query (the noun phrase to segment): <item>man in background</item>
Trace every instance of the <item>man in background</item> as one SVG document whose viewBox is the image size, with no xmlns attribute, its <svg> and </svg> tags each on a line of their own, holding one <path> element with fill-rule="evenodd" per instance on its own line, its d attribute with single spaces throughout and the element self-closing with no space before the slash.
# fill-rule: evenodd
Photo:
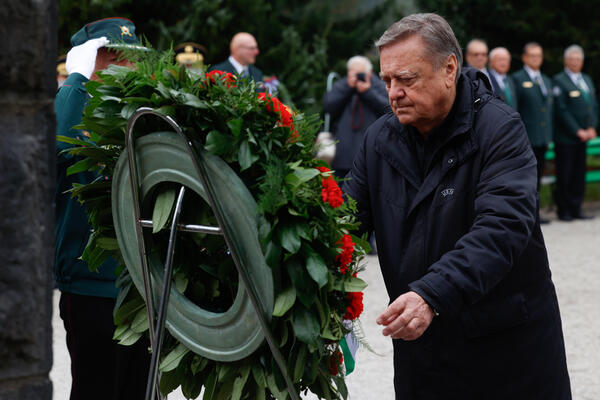
<svg viewBox="0 0 600 400">
<path fill-rule="evenodd" d="M 466 52 L 465 57 L 467 65 L 468 66 L 478 70 L 485 74 L 489 80 L 488 72 L 486 66 L 488 59 L 488 47 L 484 40 L 478 39 L 473 39 L 469 41 L 466 47 Z"/>
<path fill-rule="evenodd" d="M 263 81 L 263 75 L 261 70 L 254 66 L 257 57 L 260 52 L 258 46 L 257 42 L 253 35 L 245 32 L 240 32 L 235 34 L 230 43 L 230 56 L 224 61 L 211 67 L 210 71 L 215 70 L 219 70 L 236 74 L 242 77 L 247 77 L 255 81 L 257 84 Z"/>
<path fill-rule="evenodd" d="M 113 338 L 115 327 L 113 320 L 113 311 L 118 290 L 115 286 L 117 263 L 111 259 L 102 264 L 97 272 L 90 271 L 87 264 L 80 258 L 87 244 L 91 229 L 84 207 L 67 192 L 76 184 L 86 184 L 97 178 L 93 173 L 85 172 L 67 175 L 67 169 L 80 159 L 65 152 L 71 146 L 62 142 L 57 142 L 57 185 L 55 194 L 56 216 L 56 245 L 55 278 L 57 286 L 61 292 L 60 305 L 60 315 L 64 322 L 67 345 L 71 359 L 72 384 L 70 400 L 97 400 L 143 399 L 149 366 L 148 341 L 142 340 L 131 346 L 120 346 Z M 106 18 L 86 25 L 71 38 L 72 48 L 67 55 L 66 68 L 69 75 L 57 94 L 55 102 L 58 135 L 86 140 L 86 132 L 72 128 L 81 123 L 83 111 L 90 97 L 84 85 L 90 80 L 100 80 L 95 72 L 107 68 L 110 64 L 125 65 L 129 62 L 117 52 L 121 47 L 134 48 L 139 45 L 133 22 L 122 18 Z"/>
<path fill-rule="evenodd" d="M 598 122 L 598 103 L 596 97 L 594 84 L 589 76 L 581 72 L 584 64 L 584 51 L 579 45 L 571 45 L 564 52 L 564 70 L 555 76 L 553 92 L 556 106 L 554 138 L 556 159 L 556 173 L 557 181 L 555 199 L 558 209 L 558 218 L 564 221 L 570 221 L 574 219 L 588 219 L 593 218 L 582 213 L 581 206 L 583 201 L 585 189 L 586 159 L 586 150 L 587 142 L 597 136 L 596 129 Z"/>
<path fill-rule="evenodd" d="M 516 95 L 516 90 L 511 78 L 507 74 L 510 69 L 511 60 L 511 56 L 508 50 L 503 47 L 496 47 L 489 52 L 489 63 L 488 74 L 494 93 L 500 97 L 503 101 L 513 108 L 517 110 Z"/>
<path fill-rule="evenodd" d="M 522 53 L 523 68 L 512 75 L 516 90 L 517 98 L 517 109 L 523 121 L 537 161 L 537 169 L 538 173 L 537 186 L 539 192 L 545 164 L 545 155 L 553 134 L 553 106 L 552 83 L 549 77 L 539 71 L 543 61 L 543 49 L 538 43 L 530 42 L 525 45 Z M 551 221 L 544 219 L 540 219 L 540 223 L 548 223 Z"/>
<path fill-rule="evenodd" d="M 352 167 L 354 158 L 364 140 L 364 133 L 369 126 L 388 110 L 387 94 L 385 86 L 378 76 L 372 73 L 372 63 L 364 56 L 354 56 L 347 61 L 347 74 L 346 79 L 340 79 L 334 85 L 323 97 L 323 105 L 325 113 L 330 113 L 333 127 L 332 131 L 337 142 L 335 158 L 332 163 L 336 176 L 343 178 Z"/>
</svg>

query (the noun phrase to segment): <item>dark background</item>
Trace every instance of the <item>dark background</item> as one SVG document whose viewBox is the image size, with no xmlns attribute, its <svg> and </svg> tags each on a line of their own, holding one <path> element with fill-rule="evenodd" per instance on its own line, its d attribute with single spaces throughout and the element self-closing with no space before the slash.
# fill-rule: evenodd
<svg viewBox="0 0 600 400">
<path fill-rule="evenodd" d="M 128 17 L 136 23 L 138 33 L 146 37 L 153 47 L 163 50 L 184 41 L 199 42 L 207 48 L 206 64 L 215 64 L 227 58 L 230 38 L 238 31 L 248 31 L 257 38 L 261 52 L 257 59 L 257 65 L 267 75 L 276 75 L 287 87 L 296 106 L 305 111 L 320 112 L 326 77 L 333 70 L 344 75 L 346 59 L 357 54 L 365 54 L 372 58 L 378 70 L 377 56 L 372 44 L 391 23 L 412 12 L 436 12 L 448 19 L 462 45 L 475 36 L 486 40 L 490 49 L 497 46 L 507 47 L 513 56 L 512 71 L 521 67 L 520 55 L 523 45 L 529 41 L 537 41 L 545 48 L 544 72 L 551 76 L 562 70 L 562 54 L 566 46 L 577 42 L 586 52 L 585 71 L 596 80 L 600 75 L 600 41 L 596 40 L 600 34 L 600 7 L 596 1 L 520 0 L 500 1 L 478 0 L 330 0 L 191 0 L 185 1 L 163 0 L 60 0 L 58 48 L 62 54 L 69 50 L 69 37 L 87 22 L 110 16 Z"/>
</svg>

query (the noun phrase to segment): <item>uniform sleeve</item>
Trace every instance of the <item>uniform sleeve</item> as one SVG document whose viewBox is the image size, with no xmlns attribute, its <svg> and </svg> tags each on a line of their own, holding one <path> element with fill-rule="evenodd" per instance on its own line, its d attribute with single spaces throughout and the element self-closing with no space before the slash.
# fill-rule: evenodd
<svg viewBox="0 0 600 400">
<path fill-rule="evenodd" d="M 519 119 L 513 117 L 495 129 L 486 129 L 486 134 L 480 144 L 483 154 L 481 171 L 474 198 L 474 220 L 469 232 L 459 239 L 454 248 L 429 267 L 427 273 L 420 279 L 409 284 L 410 289 L 418 293 L 439 312 L 449 315 L 457 315 L 465 304 L 473 304 L 492 290 L 510 271 L 514 263 L 528 244 L 534 227 L 537 213 L 536 168 L 535 158 L 529 145 L 523 124 Z"/>
<path fill-rule="evenodd" d="M 83 111 L 88 101 L 89 96 L 83 85 L 89 80 L 79 73 L 74 73 L 69 76 L 57 94 L 55 101 L 55 110 L 57 122 L 57 135 L 66 136 L 74 138 L 81 138 L 81 132 L 73 127 L 80 124 L 82 120 Z M 57 162 L 64 162 L 70 159 L 72 156 L 62 151 L 73 146 L 63 142 L 57 141 Z"/>
<path fill-rule="evenodd" d="M 350 102 L 354 89 L 348 86 L 345 79 L 340 79 L 334 85 L 330 91 L 326 92 L 323 98 L 323 108 L 325 112 L 331 114 L 332 119 L 337 119 L 342 112 L 345 106 Z"/>
<path fill-rule="evenodd" d="M 566 131 L 563 132 L 578 139 L 577 131 L 582 128 L 570 111 L 568 105 L 568 90 L 561 85 L 559 80 L 555 79 L 554 82 L 554 87 L 553 91 L 555 99 L 555 115 L 561 122 L 564 127 L 566 127 Z"/>
<path fill-rule="evenodd" d="M 598 122 L 598 115 L 599 111 L 595 85 L 589 76 L 588 76 L 586 80 L 586 82 L 590 88 L 591 98 L 593 102 L 592 107 L 592 113 L 593 111 L 592 120 L 591 127 L 592 127 L 597 130 Z"/>
</svg>

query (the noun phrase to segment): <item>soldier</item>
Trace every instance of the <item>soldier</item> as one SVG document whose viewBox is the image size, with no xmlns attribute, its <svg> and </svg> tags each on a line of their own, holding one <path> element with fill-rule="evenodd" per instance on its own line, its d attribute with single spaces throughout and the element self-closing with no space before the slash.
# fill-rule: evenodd
<svg viewBox="0 0 600 400">
<path fill-rule="evenodd" d="M 178 64 L 185 66 L 190 73 L 194 75 L 199 75 L 204 65 L 204 60 L 206 53 L 206 48 L 200 44 L 192 42 L 186 42 L 178 45 L 174 48 L 175 58 Z"/>
<path fill-rule="evenodd" d="M 524 68 L 511 75 L 515 84 L 518 110 L 524 123 L 537 161 L 538 181 L 537 187 L 539 191 L 545 163 L 545 154 L 552 139 L 553 119 L 553 108 L 552 81 L 545 74 L 541 73 L 540 68 L 543 62 L 543 49 L 538 43 L 530 42 L 524 46 L 522 57 Z M 547 219 L 540 219 L 540 223 L 549 223 Z"/>
<path fill-rule="evenodd" d="M 557 185 L 555 194 L 555 199 L 558 209 L 558 218 L 564 221 L 570 221 L 574 219 L 589 219 L 594 217 L 582 214 L 581 208 L 585 189 L 586 157 L 586 143 L 597 136 L 596 129 L 598 122 L 598 105 L 595 93 L 595 87 L 591 79 L 588 75 L 581 73 L 584 61 L 584 51 L 579 45 L 571 45 L 564 52 L 565 70 L 554 76 L 554 92 L 556 108 L 556 124 L 554 133 Z"/>
<path fill-rule="evenodd" d="M 63 152 L 71 146 L 59 141 L 57 147 L 57 185 L 55 194 L 56 216 L 56 245 L 55 278 L 57 286 L 61 293 L 59 308 L 66 332 L 66 341 L 71 360 L 72 385 L 70 400 L 142 399 L 144 395 L 149 366 L 148 341 L 141 340 L 131 346 L 122 346 L 112 339 L 114 333 L 113 310 L 118 292 L 115 286 L 117 264 L 114 260 L 108 260 L 95 272 L 90 271 L 87 264 L 80 257 L 88 241 L 91 229 L 83 206 L 68 193 L 75 183 L 86 184 L 97 178 L 91 172 L 82 172 L 67 176 L 67 169 L 77 161 L 77 157 Z M 71 38 L 72 49 L 67 53 L 66 68 L 69 75 L 57 94 L 55 102 L 55 109 L 57 120 L 57 134 L 74 138 L 85 139 L 86 132 L 72 128 L 81 122 L 83 111 L 89 98 L 85 85 L 90 80 L 99 80 L 96 72 L 105 68 L 110 64 L 126 65 L 128 61 L 121 58 L 117 51 L 123 47 L 131 48 L 140 47 L 135 32 L 135 26 L 131 21 L 121 18 L 106 18 L 86 25 Z"/>
<path fill-rule="evenodd" d="M 512 80 L 507 74 L 510 68 L 511 60 L 511 56 L 508 50 L 503 47 L 496 47 L 489 52 L 489 65 L 488 74 L 494 93 L 509 105 L 515 109 L 517 109 L 515 85 Z"/>
</svg>

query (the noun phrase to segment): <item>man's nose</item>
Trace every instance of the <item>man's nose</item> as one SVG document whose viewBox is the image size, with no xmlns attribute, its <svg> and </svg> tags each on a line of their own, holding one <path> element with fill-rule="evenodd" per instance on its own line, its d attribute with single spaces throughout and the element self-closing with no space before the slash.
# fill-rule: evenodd
<svg viewBox="0 0 600 400">
<path fill-rule="evenodd" d="M 388 91 L 388 96 L 389 94 L 390 99 L 401 98 L 405 97 L 406 94 L 402 86 L 393 82 L 392 82 Z"/>
</svg>

